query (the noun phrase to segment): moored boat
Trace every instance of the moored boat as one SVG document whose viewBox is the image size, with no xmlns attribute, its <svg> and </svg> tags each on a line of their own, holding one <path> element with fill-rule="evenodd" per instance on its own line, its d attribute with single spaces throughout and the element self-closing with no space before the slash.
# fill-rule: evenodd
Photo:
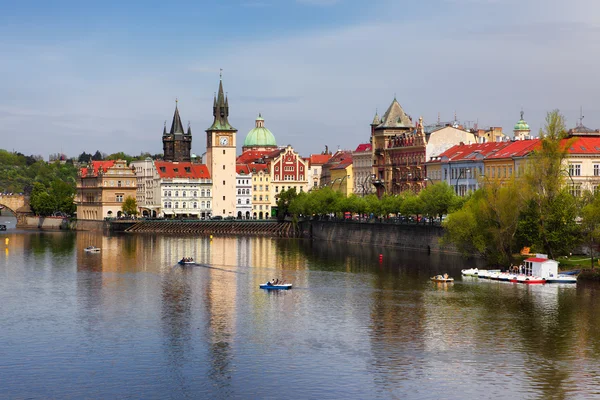
<svg viewBox="0 0 600 400">
<path fill-rule="evenodd" d="M 479 269 L 477 268 L 470 268 L 468 269 L 462 269 L 461 272 L 462 275 L 467 276 L 478 277 L 479 273 Z"/>
<path fill-rule="evenodd" d="M 85 248 L 84 251 L 93 253 L 97 253 L 100 252 L 101 249 L 94 246 L 89 246 Z"/>
<path fill-rule="evenodd" d="M 560 275 L 557 275 L 559 276 L 546 278 L 546 282 L 549 283 L 577 283 L 577 276 L 573 275 L 558 274 Z"/>
<path fill-rule="evenodd" d="M 446 274 L 442 275 L 437 275 L 433 277 L 430 278 L 431 281 L 436 282 L 449 283 L 454 282 L 454 278 L 450 277 Z"/>
<path fill-rule="evenodd" d="M 184 258 L 179 261 L 178 260 L 178 264 L 183 265 L 196 264 L 196 262 L 192 260 L 194 259 L 188 259 Z"/>
</svg>

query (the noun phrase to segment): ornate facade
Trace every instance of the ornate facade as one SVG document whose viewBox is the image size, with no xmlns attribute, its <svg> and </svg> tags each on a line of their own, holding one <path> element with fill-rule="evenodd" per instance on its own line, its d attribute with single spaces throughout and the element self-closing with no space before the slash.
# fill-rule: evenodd
<svg viewBox="0 0 600 400">
<path fill-rule="evenodd" d="M 419 124 L 415 127 L 411 119 L 404 111 L 395 98 L 381 119 L 376 114 L 371 126 L 371 136 L 374 182 L 379 198 L 385 194 L 397 194 L 406 190 L 412 190 L 417 192 L 423 187 L 425 176 L 426 148 L 427 142 L 421 117 Z"/>
</svg>

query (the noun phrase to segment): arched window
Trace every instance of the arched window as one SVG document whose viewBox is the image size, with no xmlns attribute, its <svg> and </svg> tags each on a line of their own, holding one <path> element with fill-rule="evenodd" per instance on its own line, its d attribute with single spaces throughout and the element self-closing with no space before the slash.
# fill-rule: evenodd
<svg viewBox="0 0 600 400">
<path fill-rule="evenodd" d="M 241 189 L 237 189 L 239 190 L 237 192 L 239 196 L 241 193 Z"/>
<path fill-rule="evenodd" d="M 209 201 L 207 201 L 207 208 L 211 209 L 210 208 L 211 206 L 211 202 Z"/>
<path fill-rule="evenodd" d="M 184 201 L 182 204 L 182 208 L 185 209 L 186 208 L 186 204 Z"/>
<path fill-rule="evenodd" d="M 184 191 L 183 190 L 182 197 L 186 197 L 186 192 Z"/>
<path fill-rule="evenodd" d="M 175 197 L 178 197 L 179 196 L 179 192 L 177 191 L 175 191 Z"/>
<path fill-rule="evenodd" d="M 207 190 L 207 197 L 211 197 L 211 191 L 209 190 Z"/>
<path fill-rule="evenodd" d="M 206 204 L 205 201 L 202 201 L 201 204 L 201 208 L 204 209 L 206 208 Z"/>
<path fill-rule="evenodd" d="M 168 197 L 171 197 L 172 194 L 171 191 L 168 191 Z"/>
<path fill-rule="evenodd" d="M 201 197 L 205 197 L 205 191 L 203 188 L 201 192 Z"/>
<path fill-rule="evenodd" d="M 197 207 L 197 202 L 194 202 L 193 204 L 193 208 L 196 209 Z"/>
<path fill-rule="evenodd" d="M 194 191 L 193 194 L 194 197 L 197 197 L 197 191 Z"/>
<path fill-rule="evenodd" d="M 248 197 L 246 200 L 246 204 L 250 204 L 250 200 Z"/>
<path fill-rule="evenodd" d="M 168 202 L 165 202 L 164 204 L 164 208 L 170 208 L 168 206 Z"/>
</svg>

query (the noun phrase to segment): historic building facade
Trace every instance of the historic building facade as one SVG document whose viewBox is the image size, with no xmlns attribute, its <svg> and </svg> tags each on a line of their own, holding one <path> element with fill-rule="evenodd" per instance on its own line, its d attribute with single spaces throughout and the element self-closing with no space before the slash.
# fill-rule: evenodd
<svg viewBox="0 0 600 400">
<path fill-rule="evenodd" d="M 77 218 L 85 220 L 102 220 L 106 218 L 121 217 L 123 202 L 129 197 L 136 199 L 136 178 L 135 171 L 127 165 L 125 160 L 91 161 L 89 166 L 79 169 L 76 190 Z"/>
<path fill-rule="evenodd" d="M 375 189 L 373 185 L 373 172 L 372 149 L 371 144 L 367 143 L 363 144 L 359 144 L 352 154 L 353 184 L 353 189 L 355 195 L 364 196 L 375 192 Z"/>
<path fill-rule="evenodd" d="M 202 219 L 209 218 L 212 213 L 212 183 L 208 169 L 205 165 L 186 162 L 175 162 L 157 161 L 154 163 L 158 176 L 158 181 L 156 185 L 159 189 L 160 197 L 160 212 L 159 216 L 169 218 L 185 218 Z"/>
<path fill-rule="evenodd" d="M 237 195 L 236 198 L 236 218 L 241 219 L 252 219 L 252 177 L 248 165 L 237 165 L 236 184 Z"/>
<path fill-rule="evenodd" d="M 156 218 L 158 215 L 160 208 L 160 196 L 158 182 L 158 174 L 155 167 L 154 162 L 151 158 L 147 158 L 144 160 L 138 161 L 134 161 L 129 165 L 134 169 L 136 177 L 137 189 L 136 195 L 137 205 L 140 212 L 141 216 Z"/>
</svg>

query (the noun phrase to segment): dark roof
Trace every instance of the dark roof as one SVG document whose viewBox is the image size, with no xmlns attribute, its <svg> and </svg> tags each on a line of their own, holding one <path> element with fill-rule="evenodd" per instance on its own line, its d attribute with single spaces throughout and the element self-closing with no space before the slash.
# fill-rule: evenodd
<svg viewBox="0 0 600 400">
<path fill-rule="evenodd" d="M 395 97 L 392 102 L 381 119 L 381 123 L 375 128 L 407 128 L 415 128 L 411 120 L 406 114 L 396 99 Z"/>
<path fill-rule="evenodd" d="M 214 120 L 212 125 L 208 129 L 208 131 L 238 131 L 231 126 L 228 120 L 229 113 L 229 109 L 228 100 L 224 94 L 222 79 L 220 79 L 218 97 L 215 97 L 213 104 L 213 112 Z"/>
<path fill-rule="evenodd" d="M 176 106 L 170 131 L 170 134 L 184 134 L 184 130 L 182 125 L 180 116 L 177 105 Z"/>
</svg>

